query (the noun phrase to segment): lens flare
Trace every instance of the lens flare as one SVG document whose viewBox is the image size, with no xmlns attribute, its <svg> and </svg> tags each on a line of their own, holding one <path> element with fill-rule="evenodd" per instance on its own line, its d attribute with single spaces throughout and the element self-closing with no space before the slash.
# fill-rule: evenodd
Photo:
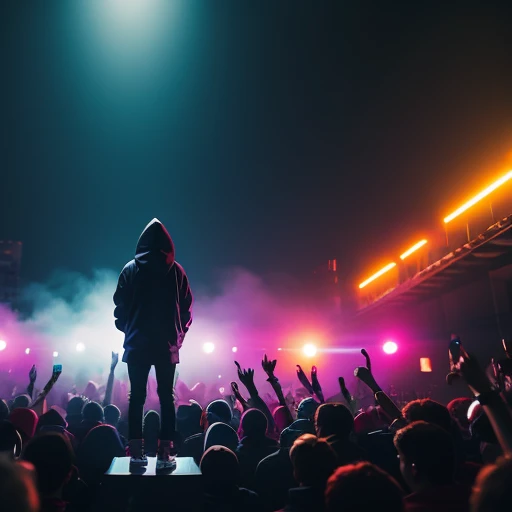
<svg viewBox="0 0 512 512">
<path fill-rule="evenodd" d="M 313 344 L 309 343 L 305 345 L 304 344 L 303 351 L 304 355 L 305 355 L 308 357 L 313 357 L 315 356 L 317 352 L 317 347 Z"/>
<path fill-rule="evenodd" d="M 235 345 L 233 348 L 232 346 L 232 352 L 235 353 L 239 350 L 238 349 Z"/>
<path fill-rule="evenodd" d="M 85 345 L 83 343 L 79 342 L 76 346 L 76 351 L 79 352 L 84 352 L 85 350 Z"/>
<path fill-rule="evenodd" d="M 56 358 L 59 356 L 59 353 L 56 351 L 53 352 L 53 357 Z"/>
<path fill-rule="evenodd" d="M 28 355 L 30 354 L 30 348 L 26 348 L 25 350 L 25 354 Z"/>
<path fill-rule="evenodd" d="M 208 354 L 213 352 L 215 348 L 214 344 L 211 342 L 207 342 L 203 344 L 203 351 Z"/>
<path fill-rule="evenodd" d="M 389 355 L 393 354 L 397 352 L 398 348 L 397 344 L 393 341 L 389 340 L 384 343 L 382 348 L 384 352 Z"/>
<path fill-rule="evenodd" d="M 0 340 L 0 351 L 2 351 L 6 349 L 7 345 L 6 341 L 2 340 Z"/>
</svg>

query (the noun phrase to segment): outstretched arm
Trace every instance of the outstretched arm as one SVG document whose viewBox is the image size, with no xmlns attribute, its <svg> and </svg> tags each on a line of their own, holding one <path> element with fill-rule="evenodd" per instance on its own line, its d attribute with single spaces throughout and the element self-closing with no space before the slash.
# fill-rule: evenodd
<svg viewBox="0 0 512 512">
<path fill-rule="evenodd" d="M 250 368 L 243 371 L 238 362 L 235 361 L 238 371 L 238 376 L 240 380 L 250 394 L 250 405 L 264 413 L 267 418 L 268 426 L 268 432 L 275 432 L 275 423 L 271 413 L 267 405 L 259 395 L 258 391 L 254 382 L 254 370 Z"/>
<path fill-rule="evenodd" d="M 321 403 L 325 403 L 325 401 L 322 389 L 319 382 L 317 372 L 317 367 L 313 365 L 311 372 L 311 381 L 312 387 L 316 396 L 317 396 L 320 402 Z"/>
<path fill-rule="evenodd" d="M 44 402 L 46 397 L 51 390 L 58 379 L 62 371 L 56 371 L 54 366 L 54 370 L 51 377 L 41 393 L 35 399 L 29 407 L 34 410 L 39 416 L 43 413 Z"/>
<path fill-rule="evenodd" d="M 340 390 L 347 403 L 348 406 L 353 415 L 355 416 L 357 411 L 357 402 L 354 396 L 351 395 L 349 391 L 346 387 L 345 381 L 343 377 L 339 377 L 338 382 L 339 382 Z"/>
<path fill-rule="evenodd" d="M 35 382 L 37 377 L 37 370 L 35 365 L 33 365 L 29 373 L 29 384 L 27 388 L 27 392 L 31 399 L 33 399 L 33 395 Z"/>
<path fill-rule="evenodd" d="M 282 388 L 277 378 L 274 373 L 275 368 L 278 360 L 269 360 L 266 353 L 262 362 L 262 367 L 268 377 L 267 381 L 270 383 L 278 399 L 280 405 L 286 407 L 287 417 L 287 422 L 289 426 L 293 422 L 293 417 L 287 405 Z"/>
<path fill-rule="evenodd" d="M 118 362 L 118 354 L 113 352 L 112 351 L 110 370 L 107 384 L 104 398 L 103 403 L 103 408 L 107 405 L 111 404 L 112 399 L 112 395 L 114 383 L 114 372 Z"/>
</svg>

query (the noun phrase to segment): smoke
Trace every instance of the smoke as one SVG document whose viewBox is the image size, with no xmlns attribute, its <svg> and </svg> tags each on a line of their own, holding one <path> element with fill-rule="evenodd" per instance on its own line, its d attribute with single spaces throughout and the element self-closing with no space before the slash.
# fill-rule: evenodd
<svg viewBox="0 0 512 512">
<path fill-rule="evenodd" d="M 236 379 L 235 358 L 242 366 L 256 368 L 256 381 L 263 385 L 265 376 L 261 368 L 261 359 L 265 353 L 278 360 L 277 372 L 283 383 L 295 381 L 295 364 L 319 364 L 319 360 L 306 360 L 301 350 L 304 343 L 311 342 L 321 345 L 328 343 L 332 325 L 330 315 L 316 306 L 314 301 L 303 290 L 301 283 L 282 276 L 259 277 L 243 269 L 235 268 L 219 273 L 215 293 L 192 284 L 194 295 L 194 320 L 180 355 L 179 376 L 190 386 L 199 381 L 228 388 L 230 381 Z M 23 302 L 30 306 L 31 313 L 22 318 L 6 308 L 0 309 L 0 335 L 8 344 L 7 349 L 0 353 L 0 369 L 26 372 L 36 362 L 42 374 L 49 377 L 53 364 L 63 364 L 63 377 L 81 386 L 90 379 L 105 383 L 112 351 L 122 354 L 123 335 L 114 326 L 112 297 L 117 284 L 117 273 L 110 270 L 96 270 L 91 277 L 59 271 L 47 284 L 32 284 L 23 291 Z M 213 343 L 215 348 L 212 354 L 203 353 L 202 347 L 205 342 Z M 121 378 L 126 374 L 126 366 L 120 362 L 115 375 Z M 79 344 L 84 351 L 76 351 Z M 237 346 L 236 354 L 231 350 Z"/>
</svg>

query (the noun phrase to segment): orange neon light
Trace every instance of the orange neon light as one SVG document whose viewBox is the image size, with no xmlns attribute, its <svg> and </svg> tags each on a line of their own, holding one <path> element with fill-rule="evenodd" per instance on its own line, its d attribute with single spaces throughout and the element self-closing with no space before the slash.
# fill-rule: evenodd
<svg viewBox="0 0 512 512">
<path fill-rule="evenodd" d="M 511 179 L 512 179 L 512 170 L 511 170 L 495 182 L 482 191 L 460 207 L 448 216 L 444 218 L 444 223 L 448 223 L 457 217 L 480 201 L 502 185 Z"/>
<path fill-rule="evenodd" d="M 363 288 L 396 266 L 396 262 L 392 262 L 387 265 L 374 274 L 366 280 L 359 284 L 359 288 L 361 289 Z"/>
<path fill-rule="evenodd" d="M 428 240 L 424 239 L 418 242 L 403 253 L 400 257 L 401 260 L 404 260 L 409 256 L 422 247 L 426 244 L 427 244 L 427 241 Z"/>
</svg>

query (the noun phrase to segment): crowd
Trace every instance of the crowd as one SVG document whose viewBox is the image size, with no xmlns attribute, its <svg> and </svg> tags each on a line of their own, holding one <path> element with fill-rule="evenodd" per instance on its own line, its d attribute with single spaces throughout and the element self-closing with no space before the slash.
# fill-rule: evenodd
<svg viewBox="0 0 512 512">
<path fill-rule="evenodd" d="M 261 364 L 276 395 L 272 404 L 261 397 L 254 383 L 254 370 L 238 368 L 238 376 L 248 395 L 233 381 L 230 396 L 206 401 L 202 386 L 186 391 L 186 402 L 176 407 L 176 433 L 173 442 L 174 455 L 193 458 L 201 470 L 202 487 L 184 498 L 165 493 L 160 497 L 162 507 L 168 510 L 328 512 L 371 512 L 382 510 L 391 512 L 456 511 L 490 512 L 512 509 L 512 460 L 512 416 L 509 404 L 509 364 L 497 365 L 494 377 L 483 371 L 476 360 L 462 349 L 450 378 L 463 378 L 476 399 L 458 398 L 446 406 L 430 399 L 413 400 L 400 409 L 376 382 L 368 353 L 362 351 L 367 363 L 354 371 L 358 379 L 370 388 L 375 397 L 375 406 L 360 411 L 341 377 L 338 384 L 345 403 L 325 402 L 315 366 L 309 379 L 299 366 L 298 378 L 308 396 L 292 407 L 275 375 L 276 363 L 265 356 Z M 93 386 L 82 394 L 69 394 L 62 403 L 49 405 L 48 395 L 61 373 L 58 366 L 47 385 L 39 392 L 34 391 L 38 371 L 32 368 L 26 392 L 0 401 L 0 503 L 1 511 L 50 512 L 104 510 L 104 475 L 115 457 L 130 456 L 124 404 L 111 404 L 117 356 L 113 354 L 110 375 L 103 393 Z M 149 409 L 143 417 L 143 450 L 148 457 L 156 456 L 161 416 Z M 130 496 L 132 481 L 128 476 L 123 494 Z"/>
</svg>

